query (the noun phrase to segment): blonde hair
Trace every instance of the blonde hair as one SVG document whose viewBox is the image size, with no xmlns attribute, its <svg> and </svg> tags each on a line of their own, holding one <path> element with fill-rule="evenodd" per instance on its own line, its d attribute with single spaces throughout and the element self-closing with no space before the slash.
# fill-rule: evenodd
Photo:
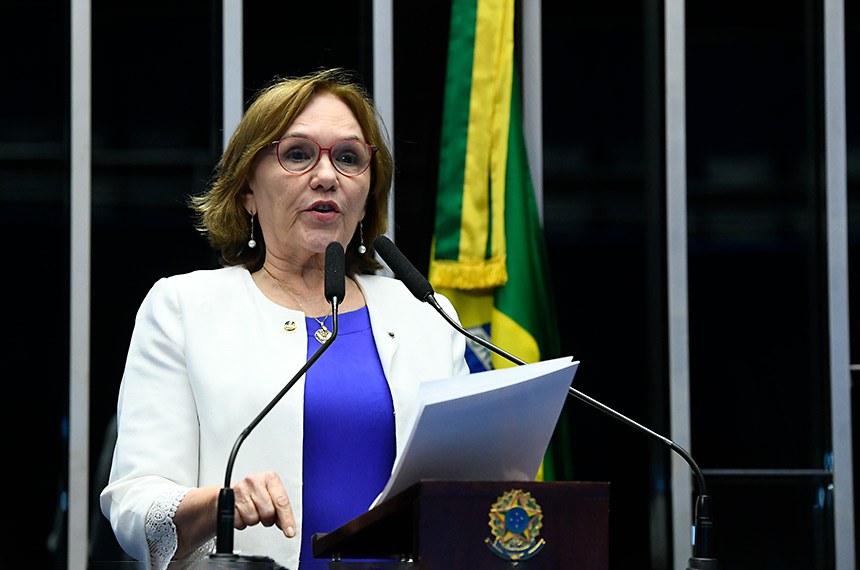
<svg viewBox="0 0 860 570">
<path fill-rule="evenodd" d="M 393 160 L 372 101 L 365 89 L 349 72 L 341 68 L 321 70 L 298 78 L 277 78 L 257 93 L 237 127 L 219 161 L 209 185 L 204 193 L 189 198 L 189 205 L 196 214 L 195 228 L 206 236 L 211 246 L 218 251 L 223 265 L 241 265 L 253 271 L 261 267 L 265 258 L 265 243 L 258 225 L 253 231 L 258 246 L 250 249 L 247 244 L 251 231 L 251 219 L 242 202 L 242 194 L 248 190 L 248 180 L 256 155 L 283 134 L 315 95 L 322 92 L 331 93 L 340 99 L 351 109 L 362 129 L 365 141 L 377 149 L 371 161 L 371 181 L 365 216 L 362 222 L 364 239 L 369 243 L 388 228 L 388 200 L 393 174 Z M 345 250 L 347 275 L 373 272 L 381 267 L 369 248 L 364 254 L 359 253 L 360 238 L 358 228 Z"/>
</svg>

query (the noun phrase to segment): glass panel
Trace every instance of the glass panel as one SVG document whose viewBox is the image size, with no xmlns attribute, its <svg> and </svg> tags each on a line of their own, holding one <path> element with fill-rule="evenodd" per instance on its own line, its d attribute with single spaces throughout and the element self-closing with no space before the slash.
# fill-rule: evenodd
<svg viewBox="0 0 860 570">
<path fill-rule="evenodd" d="M 691 6 L 688 16 L 688 113 L 691 381 L 694 439 L 700 463 L 710 467 L 783 468 L 821 468 L 828 449 L 825 276 L 822 217 L 823 191 L 819 178 L 823 146 L 821 120 L 820 50 L 814 47 L 816 19 L 810 18 L 811 6 L 803 0 L 759 4 L 754 12 L 747 3 Z"/>
<path fill-rule="evenodd" d="M 394 233 L 398 247 L 424 275 L 428 274 L 432 238 L 434 231 L 439 160 L 439 150 L 451 3 L 395 3 L 393 7 L 394 50 L 393 55 L 395 106 L 394 122 L 396 130 L 395 149 L 395 222 Z"/>
<path fill-rule="evenodd" d="M 16 551 L 26 557 L 27 567 L 52 568 L 52 560 L 66 558 L 65 493 L 68 486 L 69 292 L 70 234 L 69 217 L 69 80 L 70 36 L 68 3 L 54 0 L 8 0 L 0 8 L 0 21 L 4 21 L 4 33 L 0 34 L 3 86 L 0 90 L 0 226 L 10 239 L 0 287 L 4 302 L 3 317 L 8 326 L 1 351 L 5 382 L 4 407 L 16 420 L 6 438 L 9 444 L 7 467 L 16 466 L 26 472 L 10 476 L 34 492 L 10 492 L 7 497 L 7 511 L 25 519 L 15 522 L 14 542 Z"/>
<path fill-rule="evenodd" d="M 664 293 L 660 290 L 665 266 L 663 238 L 662 189 L 656 176 L 660 169 L 660 75 L 654 64 L 642 55 L 655 53 L 659 35 L 639 3 L 580 2 L 543 5 L 544 222 L 564 353 L 582 359 L 574 387 L 658 432 L 668 433 L 662 397 L 666 390 L 665 360 L 666 338 Z M 665 521 L 654 515 L 664 509 L 668 486 L 664 462 L 669 452 L 643 434 L 573 398 L 567 404 L 573 443 L 571 480 L 611 481 L 610 555 L 613 567 L 643 567 L 648 561 L 665 568 L 668 548 Z"/>
<path fill-rule="evenodd" d="M 693 451 L 703 469 L 776 469 L 756 479 L 709 477 L 710 490 L 719 513 L 717 557 L 728 568 L 832 568 L 832 510 L 827 507 L 826 481 L 810 475 L 786 479 L 789 469 L 822 470 L 828 467 L 830 430 L 825 228 L 823 97 L 821 2 L 811 0 L 750 3 L 687 4 L 687 49 L 689 296 Z"/>
<path fill-rule="evenodd" d="M 214 266 L 214 259 L 204 238 L 192 228 L 191 211 L 184 205 L 185 196 L 202 191 L 216 161 L 220 138 L 220 38 L 216 36 L 217 5 L 203 0 L 177 3 L 167 0 L 130 4 L 100 1 L 93 4 L 93 164 L 91 421 L 92 487 L 92 560 L 122 560 L 127 558 L 118 547 L 106 519 L 100 513 L 97 494 L 106 483 L 114 436 L 112 421 L 135 314 L 148 289 L 159 277 Z"/>
<path fill-rule="evenodd" d="M 739 478 L 718 479 L 708 487 L 713 496 L 720 499 L 714 501 L 715 548 L 720 567 L 741 570 L 777 569 L 782 570 L 803 570 L 833 568 L 833 497 L 827 481 L 816 478 Z"/>
<path fill-rule="evenodd" d="M 245 1 L 243 18 L 244 38 L 244 82 L 248 96 L 277 76 L 291 76 L 305 74 L 323 67 L 342 67 L 358 72 L 368 87 L 372 89 L 372 0 L 361 0 L 357 2 L 331 4 L 316 2 L 278 6 Z"/>
</svg>

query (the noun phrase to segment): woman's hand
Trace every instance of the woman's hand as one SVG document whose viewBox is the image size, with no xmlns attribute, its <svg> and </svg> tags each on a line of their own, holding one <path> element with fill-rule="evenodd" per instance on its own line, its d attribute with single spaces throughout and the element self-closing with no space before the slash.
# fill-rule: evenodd
<svg viewBox="0 0 860 570">
<path fill-rule="evenodd" d="M 246 476 L 239 482 L 233 485 L 235 500 L 235 528 L 239 530 L 258 524 L 262 524 L 267 527 L 275 525 L 289 538 L 295 536 L 295 521 L 289 497 L 278 474 L 272 471 L 267 471 Z"/>
<path fill-rule="evenodd" d="M 276 524 L 288 538 L 294 537 L 296 525 L 289 497 L 278 475 L 273 470 L 246 476 L 242 481 L 233 485 L 235 504 L 234 527 L 240 530 L 260 523 L 268 527 Z M 190 489 L 179 506 L 173 519 L 177 529 L 178 546 L 173 559 L 180 560 L 187 556 L 215 535 L 217 520 L 217 502 L 221 487 L 217 486 Z"/>
</svg>

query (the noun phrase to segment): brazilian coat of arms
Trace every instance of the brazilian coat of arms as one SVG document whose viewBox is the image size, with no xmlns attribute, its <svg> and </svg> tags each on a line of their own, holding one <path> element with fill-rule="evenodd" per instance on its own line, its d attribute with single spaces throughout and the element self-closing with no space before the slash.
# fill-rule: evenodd
<svg viewBox="0 0 860 570">
<path fill-rule="evenodd" d="M 543 524 L 542 510 L 530 493 L 514 489 L 500 496 L 492 506 L 489 513 L 489 524 L 493 538 L 486 538 L 485 542 L 490 550 L 503 559 L 513 561 L 520 561 L 529 559 L 541 551 L 545 543 L 543 539 L 538 539 L 539 532 Z"/>
</svg>

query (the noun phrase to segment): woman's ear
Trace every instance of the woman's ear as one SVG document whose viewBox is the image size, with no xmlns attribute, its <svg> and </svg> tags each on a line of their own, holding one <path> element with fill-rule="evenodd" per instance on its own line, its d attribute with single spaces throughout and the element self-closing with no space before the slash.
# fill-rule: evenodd
<svg viewBox="0 0 860 570">
<path fill-rule="evenodd" d="M 250 187 L 246 187 L 245 189 L 241 191 L 241 199 L 244 206 L 249 215 L 255 215 L 257 211 L 256 205 L 256 201 L 255 196 L 253 191 Z"/>
</svg>

